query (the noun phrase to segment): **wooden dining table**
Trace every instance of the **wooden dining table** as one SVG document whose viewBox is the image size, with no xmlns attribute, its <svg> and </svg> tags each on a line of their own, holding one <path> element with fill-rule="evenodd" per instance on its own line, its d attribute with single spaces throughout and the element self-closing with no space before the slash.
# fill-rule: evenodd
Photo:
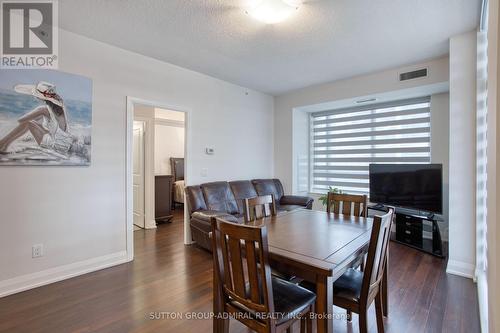
<svg viewBox="0 0 500 333">
<path fill-rule="evenodd" d="M 317 318 L 317 333 L 333 332 L 333 282 L 339 278 L 345 271 L 359 262 L 360 256 L 367 252 L 373 220 L 372 218 L 355 217 L 339 214 L 331 214 L 319 211 L 300 209 L 264 218 L 251 223 L 255 225 L 266 225 L 268 234 L 269 254 L 269 260 L 271 267 L 280 272 L 295 276 L 315 284 L 317 297 L 315 310 Z M 382 284 L 383 311 L 386 316 L 388 312 L 387 295 L 387 267 Z"/>
</svg>

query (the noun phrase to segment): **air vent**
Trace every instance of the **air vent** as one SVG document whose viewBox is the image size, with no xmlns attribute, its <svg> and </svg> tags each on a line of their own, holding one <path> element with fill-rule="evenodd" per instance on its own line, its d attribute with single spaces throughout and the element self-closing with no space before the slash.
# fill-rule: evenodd
<svg viewBox="0 0 500 333">
<path fill-rule="evenodd" d="M 400 81 L 405 81 L 414 79 L 418 78 L 427 77 L 428 73 L 427 67 L 423 69 L 421 69 L 409 72 L 401 73 L 400 73 L 399 77 Z"/>
</svg>

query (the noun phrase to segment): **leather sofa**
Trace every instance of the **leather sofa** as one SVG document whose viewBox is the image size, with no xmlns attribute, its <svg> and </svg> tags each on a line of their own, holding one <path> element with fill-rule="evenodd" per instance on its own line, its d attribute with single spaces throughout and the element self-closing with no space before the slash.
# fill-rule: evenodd
<svg viewBox="0 0 500 333">
<path fill-rule="evenodd" d="M 201 247 L 211 251 L 211 229 L 210 220 L 214 215 L 236 223 L 244 223 L 243 213 L 244 214 L 243 199 L 272 194 L 275 197 L 278 213 L 303 208 L 312 209 L 313 198 L 302 196 L 284 195 L 283 187 L 279 179 L 255 179 L 249 180 L 226 182 L 214 182 L 191 186 L 186 187 L 187 204 L 190 217 L 190 224 L 193 240 Z"/>
</svg>

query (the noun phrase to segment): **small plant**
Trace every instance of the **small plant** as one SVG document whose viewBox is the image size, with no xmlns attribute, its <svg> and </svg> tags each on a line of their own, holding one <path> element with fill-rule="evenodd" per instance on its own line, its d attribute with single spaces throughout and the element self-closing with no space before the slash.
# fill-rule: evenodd
<svg viewBox="0 0 500 333">
<path fill-rule="evenodd" d="M 328 193 L 342 194 L 342 190 L 338 188 L 329 186 L 327 194 L 326 194 L 322 196 L 317 200 L 320 200 L 322 202 L 323 206 L 325 206 L 327 205 L 328 197 Z"/>
</svg>

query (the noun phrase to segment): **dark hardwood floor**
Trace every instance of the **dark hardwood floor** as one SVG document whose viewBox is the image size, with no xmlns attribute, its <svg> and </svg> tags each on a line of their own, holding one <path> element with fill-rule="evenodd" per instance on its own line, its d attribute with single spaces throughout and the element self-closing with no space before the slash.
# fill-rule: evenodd
<svg viewBox="0 0 500 333">
<path fill-rule="evenodd" d="M 212 268 L 210 254 L 194 246 L 183 246 L 183 226 L 181 212 L 178 208 L 173 223 L 161 225 L 155 231 L 135 231 L 135 262 L 107 269 L 0 299 L 0 332 L 21 333 L 99 332 L 212 332 L 211 319 L 187 319 L 193 313 L 207 313 L 211 312 Z M 445 261 L 395 243 L 390 243 L 389 286 L 390 314 L 386 322 L 386 332 L 479 332 L 479 320 L 476 287 L 471 280 L 445 274 Z M 335 320 L 335 332 L 358 332 L 356 314 L 352 324 L 347 324 L 344 319 Z M 377 332 L 373 306 L 369 318 L 370 332 Z M 238 323 L 231 321 L 231 332 L 249 332 Z M 341 309 L 336 308 L 335 313 L 344 314 Z M 173 319 L 175 313 L 178 317 Z"/>
</svg>

